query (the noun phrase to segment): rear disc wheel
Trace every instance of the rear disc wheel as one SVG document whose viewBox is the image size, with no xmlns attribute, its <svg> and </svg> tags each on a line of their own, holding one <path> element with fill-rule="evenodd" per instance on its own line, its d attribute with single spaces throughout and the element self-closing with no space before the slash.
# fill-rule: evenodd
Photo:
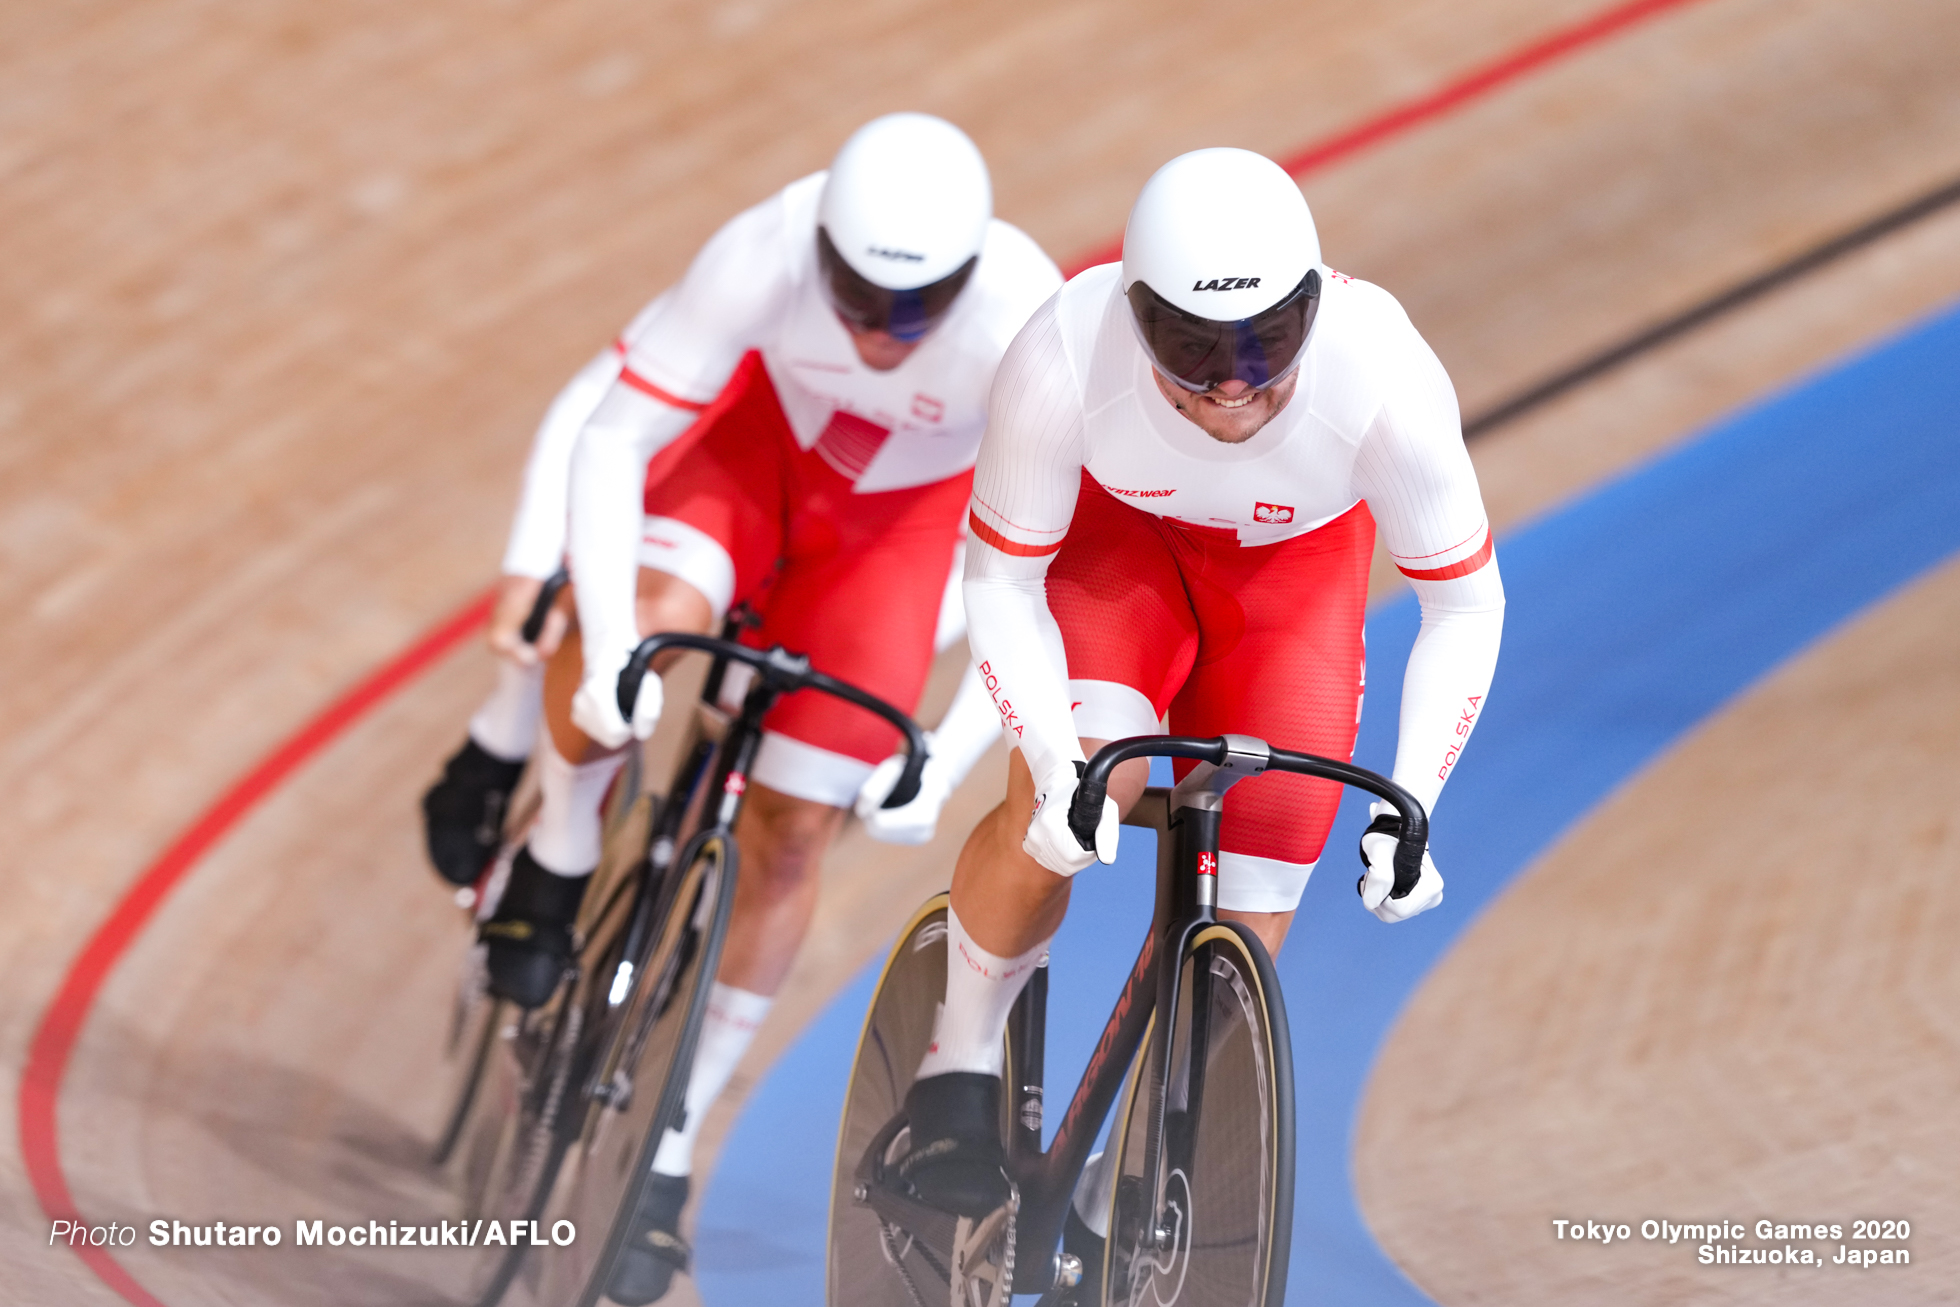
<svg viewBox="0 0 1960 1307">
<path fill-rule="evenodd" d="M 1016 1214 L 1011 1207 L 978 1221 L 946 1215 L 929 1229 L 907 1230 L 886 1220 L 858 1196 L 861 1162 L 882 1140 L 878 1170 L 895 1164 L 910 1148 L 909 1128 L 892 1130 L 932 1037 L 945 987 L 949 896 L 943 893 L 929 898 L 902 930 L 880 978 L 865 1021 L 846 1094 L 833 1175 L 826 1277 L 826 1301 L 833 1307 L 931 1307 L 950 1301 L 954 1276 L 962 1281 L 961 1307 L 1005 1307 L 1015 1263 Z M 1001 1131 L 1006 1139 L 1016 1095 L 1003 1092 Z M 1013 1083 L 1014 1051 L 1011 1042 L 1004 1056 Z"/>
</svg>

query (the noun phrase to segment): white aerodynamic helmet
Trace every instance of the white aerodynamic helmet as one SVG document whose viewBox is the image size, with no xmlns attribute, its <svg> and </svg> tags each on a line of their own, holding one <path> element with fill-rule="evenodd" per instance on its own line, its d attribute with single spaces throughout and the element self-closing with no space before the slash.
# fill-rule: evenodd
<svg viewBox="0 0 1960 1307">
<path fill-rule="evenodd" d="M 979 150 L 961 130 L 943 119 L 919 113 L 895 113 L 872 120 L 849 137 L 831 166 L 819 204 L 818 249 L 824 287 L 834 309 L 853 329 L 887 332 L 902 340 L 918 340 L 943 317 L 974 271 L 992 215 L 991 181 Z"/>
<path fill-rule="evenodd" d="M 1247 150 L 1214 147 L 1185 154 L 1164 165 L 1145 184 L 1131 212 L 1123 243 L 1122 283 L 1140 339 L 1160 374 L 1183 388 L 1201 393 L 1234 377 L 1256 387 L 1270 386 L 1293 372 L 1303 354 L 1320 297 L 1320 246 L 1310 210 L 1293 179 L 1273 161 Z"/>
</svg>

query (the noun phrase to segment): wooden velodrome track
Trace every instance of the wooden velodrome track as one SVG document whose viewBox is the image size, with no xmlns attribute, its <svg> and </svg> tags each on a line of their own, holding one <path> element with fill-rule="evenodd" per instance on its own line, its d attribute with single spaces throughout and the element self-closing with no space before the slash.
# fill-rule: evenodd
<svg viewBox="0 0 1960 1307">
<path fill-rule="evenodd" d="M 966 125 L 993 163 L 1000 209 L 1064 261 L 1107 244 L 1143 176 L 1180 149 L 1229 142 L 1283 156 L 1601 11 L 1583 0 L 1363 5 L 710 4 L 214 6 L 159 0 L 115 8 L 17 8 L 0 20 L 0 221 L 7 236 L 0 346 L 0 549 L 6 558 L 0 777 L 13 800 L 0 1052 L 15 1097 L 38 1024 L 83 945 L 145 867 L 244 770 L 490 579 L 531 426 L 549 395 L 734 209 L 823 164 L 850 127 L 876 111 L 924 107 Z M 1382 1243 L 1439 1302 L 1950 1301 L 1954 1242 L 1956 918 L 1960 575 L 1951 565 L 1793 663 L 1613 799 L 1494 908 L 1419 994 L 1380 1062 L 1356 1147 L 1357 1185 Z M 48 1159 L 90 1221 L 436 1220 L 450 1200 L 422 1163 L 444 1085 L 433 1053 L 463 928 L 419 860 L 413 802 L 487 683 L 487 657 L 471 646 L 385 700 L 201 858 L 108 971 L 58 1088 L 59 1140 L 29 1131 L 0 1151 L 0 1257 L 10 1302 L 122 1302 L 81 1260 L 47 1244 Z M 1937 0 L 1702 0 L 1681 3 L 1306 177 L 1331 262 L 1394 290 L 1450 368 L 1468 411 L 1960 172 L 1960 11 Z M 1501 531 L 1744 401 L 1960 294 L 1960 216 L 1949 211 L 1819 272 L 1480 440 L 1473 449 Z M 1618 1212 L 1713 1217 L 1736 1196 L 1793 1220 L 1909 1216 L 1917 1266 L 1860 1284 L 1688 1273 L 1643 1245 L 1586 1256 L 1549 1240 L 1550 1217 Z M 154 1251 L 140 1244 L 117 1255 L 154 1301 L 337 1304 L 447 1301 L 456 1266 L 437 1253 Z M 985 763 L 932 850 L 899 855 L 853 838 L 836 855 L 820 927 L 738 1090 L 884 941 L 999 781 Z M 1720 899 L 1705 890 L 1772 835 L 1781 893 Z M 1946 819 L 1901 829 L 1896 813 L 1922 804 Z M 1718 805 L 1711 776 L 1749 780 Z"/>
</svg>

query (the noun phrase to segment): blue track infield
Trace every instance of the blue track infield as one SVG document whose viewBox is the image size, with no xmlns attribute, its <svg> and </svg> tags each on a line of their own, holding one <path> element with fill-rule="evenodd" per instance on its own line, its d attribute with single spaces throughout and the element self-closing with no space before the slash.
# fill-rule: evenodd
<svg viewBox="0 0 1960 1307">
<path fill-rule="evenodd" d="M 1690 729 L 1769 671 L 1857 613 L 1960 550 L 1960 308 L 1954 308 L 1721 422 L 1698 438 L 1510 534 L 1498 552 L 1510 601 L 1504 647 L 1489 710 L 1442 803 L 1433 843 L 1449 892 L 1441 909 L 1390 930 L 1359 910 L 1353 888 L 1360 803 L 1345 809 L 1279 964 L 1288 998 L 1297 1068 L 1298 1180 L 1289 1301 L 1381 1305 L 1430 1303 L 1383 1254 L 1361 1220 L 1348 1174 L 1352 1131 L 1369 1067 L 1400 1009 L 1435 962 L 1485 905 L 1575 822 Z M 697 1253 L 701 1294 L 710 1307 L 821 1303 L 828 1183 L 843 1085 L 874 976 L 867 972 L 826 1010 L 761 1084 L 722 1155 L 701 1214 Z M 1080 876 L 1069 923 L 1055 947 L 1049 1062 L 1050 1097 L 1059 1105 L 1078 1074 L 1148 918 L 1148 839 L 1132 839 L 1116 867 Z M 1412 600 L 1379 609 L 1367 624 L 1375 671 L 1357 759 L 1386 771 L 1392 755 L 1401 668 L 1418 623 Z"/>
</svg>

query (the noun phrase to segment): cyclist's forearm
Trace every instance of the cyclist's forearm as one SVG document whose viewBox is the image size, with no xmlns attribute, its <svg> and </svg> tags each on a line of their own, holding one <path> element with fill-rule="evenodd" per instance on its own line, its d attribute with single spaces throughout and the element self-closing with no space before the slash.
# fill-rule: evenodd
<svg viewBox="0 0 1960 1307">
<path fill-rule="evenodd" d="M 571 456 L 578 435 L 618 375 L 621 356 L 610 347 L 580 370 L 555 398 L 536 433 L 524 474 L 524 483 L 508 539 L 502 570 L 507 575 L 543 578 L 552 574 L 562 563 L 566 550 L 567 510 Z"/>
<path fill-rule="evenodd" d="M 615 383 L 578 437 L 571 464 L 569 549 L 588 675 L 616 670 L 639 639 L 635 601 L 646 470 L 653 455 L 692 424 L 694 413 L 658 402 L 626 386 Z"/>
<path fill-rule="evenodd" d="M 1442 788 L 1453 771 L 1485 707 L 1501 640 L 1504 598 L 1494 560 L 1472 576 L 1441 583 L 1416 582 L 1423 605 L 1423 622 L 1404 674 L 1394 779 L 1432 812 Z"/>
<path fill-rule="evenodd" d="M 1046 604 L 1044 577 L 987 575 L 986 556 L 996 552 L 975 540 L 969 547 L 969 568 L 964 590 L 973 660 L 1007 743 L 1020 749 L 1037 780 L 1071 760 L 1082 759 L 1068 697 L 1066 657 L 1060 632 Z"/>
<path fill-rule="evenodd" d="M 958 786 L 1000 735 L 999 718 L 984 680 L 973 663 L 969 661 L 950 705 L 932 732 L 932 752 L 943 768 L 952 786 Z"/>
</svg>

